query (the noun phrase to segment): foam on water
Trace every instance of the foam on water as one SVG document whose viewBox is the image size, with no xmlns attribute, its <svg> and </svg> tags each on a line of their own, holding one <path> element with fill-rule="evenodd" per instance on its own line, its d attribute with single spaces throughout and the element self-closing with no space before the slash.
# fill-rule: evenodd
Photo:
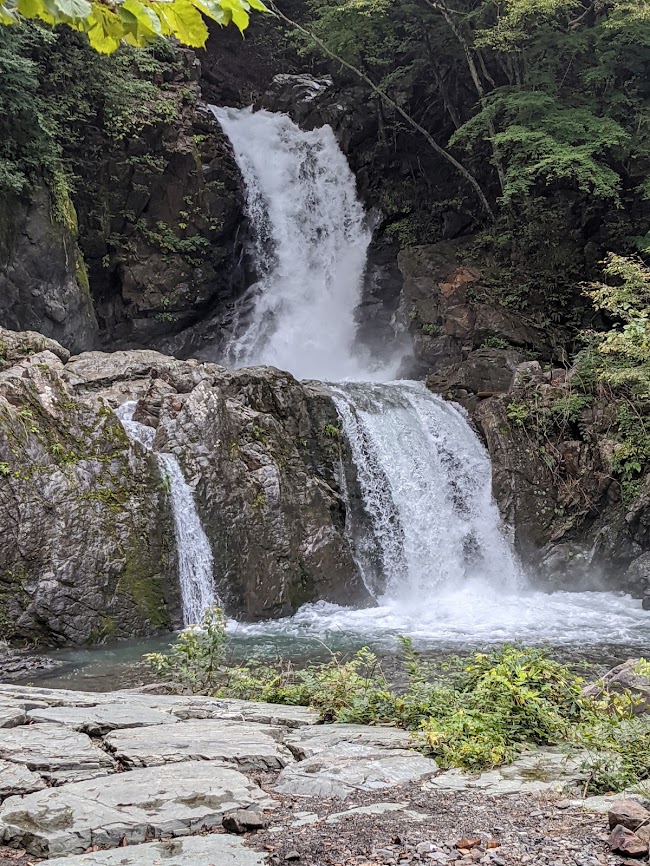
<svg viewBox="0 0 650 866">
<path fill-rule="evenodd" d="M 397 635 L 410 636 L 419 649 L 449 648 L 457 650 L 515 641 L 530 644 L 550 644 L 554 646 L 577 646 L 586 649 L 600 644 L 647 647 L 650 641 L 650 618 L 639 602 L 621 594 L 600 592 L 557 592 L 548 594 L 530 589 L 503 593 L 495 592 L 490 585 L 476 579 L 468 581 L 461 589 L 444 591 L 419 603 L 401 604 L 392 600 L 372 608 L 354 609 L 321 602 L 305 605 L 292 617 L 257 624 L 230 623 L 231 632 L 248 637 L 266 637 L 281 636 L 298 640 L 313 638 L 336 643 L 343 634 L 347 642 L 359 645 L 364 643 L 387 650 L 395 650 Z"/>
</svg>

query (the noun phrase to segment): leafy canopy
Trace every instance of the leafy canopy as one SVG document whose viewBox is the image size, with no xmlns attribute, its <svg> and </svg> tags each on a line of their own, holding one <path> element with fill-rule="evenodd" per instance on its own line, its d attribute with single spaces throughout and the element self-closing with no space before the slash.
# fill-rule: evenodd
<svg viewBox="0 0 650 866">
<path fill-rule="evenodd" d="M 87 34 L 91 46 L 100 53 L 109 54 L 114 52 L 123 41 L 133 46 L 145 46 L 161 36 L 174 37 L 184 44 L 193 47 L 202 47 L 207 40 L 208 32 L 205 17 L 225 26 L 232 23 L 242 32 L 248 27 L 250 10 L 267 11 L 262 0 L 105 0 L 4 0 L 0 0 L 0 24 L 16 24 L 24 20 L 38 19 L 50 25 L 66 24 L 73 29 Z"/>
</svg>

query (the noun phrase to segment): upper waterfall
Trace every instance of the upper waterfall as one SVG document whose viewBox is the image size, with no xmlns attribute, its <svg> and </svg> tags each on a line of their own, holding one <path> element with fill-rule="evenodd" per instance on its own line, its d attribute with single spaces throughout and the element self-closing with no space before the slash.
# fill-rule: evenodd
<svg viewBox="0 0 650 866">
<path fill-rule="evenodd" d="M 237 367 L 261 363 L 288 370 L 299 378 L 336 379 L 374 377 L 371 363 L 355 345 L 356 330 L 355 311 L 359 303 L 371 230 L 356 192 L 355 178 L 329 126 L 303 132 L 287 115 L 249 109 L 211 108 L 231 143 L 245 183 L 248 215 L 251 223 L 258 280 L 238 303 L 233 333 L 224 350 L 224 363 Z"/>
</svg>

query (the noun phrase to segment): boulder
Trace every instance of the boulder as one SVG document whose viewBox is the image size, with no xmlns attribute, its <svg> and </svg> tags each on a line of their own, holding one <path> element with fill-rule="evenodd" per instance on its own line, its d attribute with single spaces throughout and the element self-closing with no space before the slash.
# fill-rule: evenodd
<svg viewBox="0 0 650 866">
<path fill-rule="evenodd" d="M 260 788 L 236 770 L 214 762 L 198 761 L 136 770 L 99 780 L 72 783 L 19 797 L 9 797 L 0 807 L 0 839 L 14 847 L 23 847 L 35 856 L 56 857 L 71 854 L 83 854 L 89 847 L 118 848 L 121 844 L 134 845 L 152 838 L 184 836 L 204 830 L 220 828 L 225 814 L 240 808 L 271 808 L 274 803 Z"/>
<path fill-rule="evenodd" d="M 650 823 L 650 812 L 645 807 L 635 800 L 622 799 L 615 802 L 608 812 L 608 818 L 610 829 L 614 830 L 617 825 L 621 825 L 632 831 L 636 831 L 641 825 L 645 825 Z"/>
<path fill-rule="evenodd" d="M 470 353 L 464 361 L 444 368 L 428 377 L 426 385 L 429 389 L 446 397 L 463 402 L 470 394 L 478 394 L 488 396 L 509 391 L 523 356 L 513 350 L 493 349 L 479 349 Z"/>
<path fill-rule="evenodd" d="M 638 858 L 642 857 L 648 854 L 648 844 L 640 839 L 636 834 L 622 825 L 617 825 L 611 833 L 609 837 L 608 843 L 610 850 L 623 856 Z"/>
<path fill-rule="evenodd" d="M 258 810 L 239 809 L 225 815 L 222 822 L 225 830 L 232 833 L 242 834 L 247 832 L 256 831 L 264 828 L 268 825 L 269 821 L 268 817 L 262 812 Z"/>
<path fill-rule="evenodd" d="M 650 710 L 650 678 L 647 674 L 650 666 L 639 659 L 630 659 L 612 669 L 596 682 L 582 688 L 585 696 L 597 698 L 604 693 L 619 693 L 630 692 L 634 701 L 633 711 L 635 715 L 642 715 Z"/>
<path fill-rule="evenodd" d="M 278 741 L 282 730 L 269 726 L 223 721 L 192 720 L 176 725 L 162 725 L 146 728 L 132 728 L 113 732 L 105 737 L 105 743 L 121 762 L 128 767 L 149 767 L 170 763 L 193 760 L 215 760 L 234 764 L 244 770 L 275 770 L 280 769 L 293 761 L 291 753 Z"/>
<path fill-rule="evenodd" d="M 274 790 L 291 796 L 345 799 L 358 791 L 377 791 L 425 779 L 438 771 L 437 763 L 416 752 L 403 749 L 384 749 L 376 747 L 345 743 L 340 743 L 334 747 L 323 751 L 310 758 L 288 766 L 281 772 Z"/>
</svg>

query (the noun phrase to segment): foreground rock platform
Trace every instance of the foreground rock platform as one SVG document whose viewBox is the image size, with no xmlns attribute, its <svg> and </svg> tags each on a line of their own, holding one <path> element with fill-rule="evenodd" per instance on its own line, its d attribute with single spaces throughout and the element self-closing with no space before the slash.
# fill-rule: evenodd
<svg viewBox="0 0 650 866">
<path fill-rule="evenodd" d="M 193 696 L 160 695 L 149 692 L 88 693 L 0 684 L 0 719 L 11 725 L 0 729 L 0 866 L 26 866 L 43 857 L 63 866 L 270 866 L 300 859 L 300 866 L 358 866 L 426 863 L 507 866 L 510 862 L 551 866 L 617 866 L 621 859 L 608 852 L 605 811 L 627 823 L 635 802 L 607 797 L 581 799 L 585 776 L 580 756 L 555 749 L 532 749 L 508 767 L 470 776 L 455 770 L 441 771 L 435 762 L 417 750 L 414 735 L 391 727 L 318 723 L 317 713 L 305 708 Z M 514 859 L 501 858 L 501 836 L 509 825 Z M 537 832 L 539 820 L 547 821 L 549 839 Z M 461 839 L 472 843 L 470 852 L 455 845 Z M 573 843 L 576 856 L 562 848 Z"/>
<path fill-rule="evenodd" d="M 224 835 L 213 835 L 206 837 L 192 837 L 163 842 L 142 844 L 109 851 L 103 851 L 56 859 L 56 866 L 164 866 L 218 866 L 261 866 L 268 861 L 264 855 L 245 847 L 242 840 Z"/>
</svg>

